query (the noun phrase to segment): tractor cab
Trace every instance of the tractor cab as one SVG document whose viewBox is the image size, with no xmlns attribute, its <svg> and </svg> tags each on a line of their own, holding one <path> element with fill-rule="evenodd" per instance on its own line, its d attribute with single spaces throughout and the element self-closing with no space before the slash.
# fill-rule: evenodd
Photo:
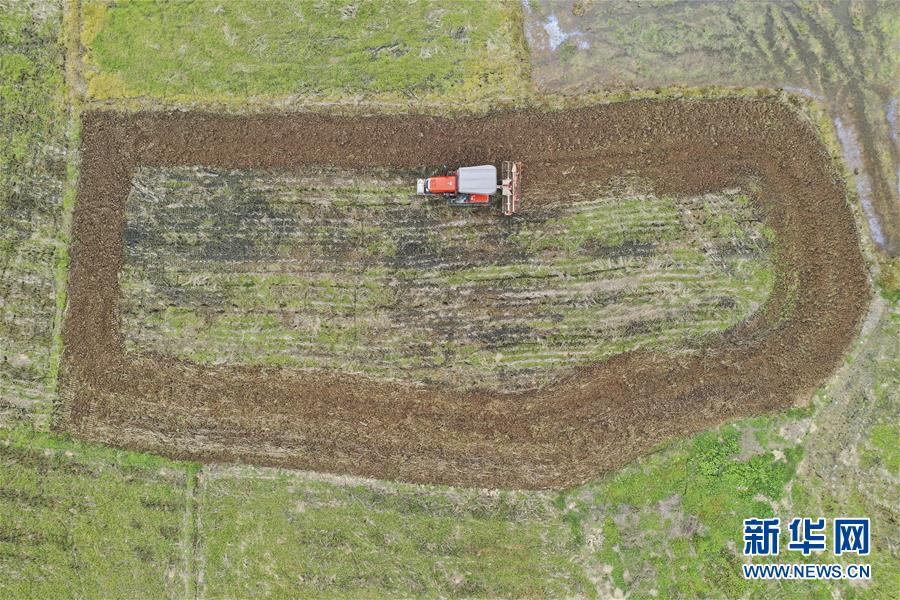
<svg viewBox="0 0 900 600">
<path fill-rule="evenodd" d="M 512 215 L 518 207 L 520 163 L 504 162 L 504 178 L 498 185 L 497 168 L 493 165 L 483 165 L 459 168 L 446 174 L 417 180 L 417 195 L 438 195 L 444 197 L 450 205 L 474 207 L 491 205 L 492 196 L 500 189 L 503 194 L 503 214 Z"/>
<path fill-rule="evenodd" d="M 482 205 L 490 203 L 490 196 L 497 191 L 497 168 L 493 165 L 479 165 L 481 166 L 462 167 L 446 175 L 436 176 L 425 179 L 419 179 L 417 183 L 417 193 L 424 194 L 443 195 L 451 205 Z"/>
</svg>

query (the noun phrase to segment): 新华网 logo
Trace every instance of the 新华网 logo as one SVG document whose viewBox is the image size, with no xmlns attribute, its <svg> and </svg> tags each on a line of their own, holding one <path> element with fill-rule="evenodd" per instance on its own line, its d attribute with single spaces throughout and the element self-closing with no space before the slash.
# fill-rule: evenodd
<svg viewBox="0 0 900 600">
<path fill-rule="evenodd" d="M 832 555 L 837 556 L 852 554 L 859 556 L 868 556 L 871 548 L 870 520 L 866 518 L 835 518 L 830 533 L 825 518 L 794 518 L 788 523 L 787 530 L 788 537 L 787 550 L 799 552 L 804 556 L 825 552 L 829 547 L 829 532 Z M 867 564 L 812 564 L 808 563 L 788 564 L 760 564 L 744 563 L 743 568 L 745 578 L 760 579 L 867 579 L 871 577 L 871 567 Z M 748 557 L 761 557 L 778 556 L 780 551 L 781 522 L 780 518 L 752 518 L 744 520 L 743 539 L 744 545 L 743 554 Z"/>
</svg>

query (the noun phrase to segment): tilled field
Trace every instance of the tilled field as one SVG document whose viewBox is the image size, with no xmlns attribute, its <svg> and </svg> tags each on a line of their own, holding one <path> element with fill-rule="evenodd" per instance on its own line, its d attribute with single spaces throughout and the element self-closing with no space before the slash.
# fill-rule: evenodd
<svg viewBox="0 0 900 600">
<path fill-rule="evenodd" d="M 541 488 L 573 484 L 624 463 L 667 438 L 703 428 L 729 418 L 785 407 L 820 384 L 837 364 L 855 332 L 868 298 L 866 274 L 842 181 L 812 129 L 777 100 L 732 100 L 709 102 L 632 102 L 554 113 L 522 112 L 450 121 L 427 117 L 342 118 L 311 115 L 234 116 L 90 113 L 84 122 L 83 169 L 74 219 L 70 304 L 64 328 L 65 353 L 62 389 L 66 404 L 61 427 L 81 437 L 175 456 L 214 460 L 236 460 L 410 480 L 499 487 Z M 481 387 L 462 390 L 445 385 L 382 381 L 358 374 L 227 364 L 203 364 L 126 348 L 120 275 L 124 269 L 125 203 L 137 169 L 198 165 L 211 169 L 291 171 L 306 165 L 328 165 L 344 169 L 426 170 L 430 165 L 494 162 L 513 156 L 527 164 L 526 211 L 571 204 L 570 181 L 615 181 L 623 176 L 649 182 L 653 197 L 689 198 L 735 189 L 747 190 L 775 233 L 775 285 L 767 303 L 742 324 L 706 339 L 703 345 L 681 352 L 630 351 L 578 369 L 540 389 L 503 393 Z M 452 137 L 425 136 L 425 131 L 453 131 Z"/>
<path fill-rule="evenodd" d="M 765 301 L 772 274 L 761 215 L 746 195 L 735 191 L 691 197 L 662 197 L 619 190 L 614 195 L 590 182 L 574 182 L 566 188 L 572 202 L 532 208 L 515 219 L 499 219 L 496 212 L 461 209 L 411 194 L 416 173 L 307 168 L 288 174 L 183 167 L 138 169 L 127 201 L 121 312 L 126 351 L 150 352 L 207 364 L 223 363 L 321 369 L 465 389 L 479 387 L 508 392 L 535 389 L 566 375 L 571 367 L 588 364 L 637 347 L 679 348 L 743 321 Z"/>
</svg>

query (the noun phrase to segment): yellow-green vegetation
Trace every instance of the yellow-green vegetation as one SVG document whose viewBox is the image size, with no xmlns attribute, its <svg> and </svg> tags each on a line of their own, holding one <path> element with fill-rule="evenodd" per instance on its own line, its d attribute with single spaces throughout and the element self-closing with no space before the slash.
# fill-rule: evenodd
<svg viewBox="0 0 900 600">
<path fill-rule="evenodd" d="M 591 243 L 612 249 L 627 244 L 646 244 L 672 241 L 685 234 L 678 208 L 672 198 L 630 197 L 613 198 L 594 204 L 581 205 L 573 213 L 549 219 L 539 231 L 526 229 L 518 234 L 524 246 L 538 250 L 552 250 L 575 251 Z M 746 238 L 746 233 L 738 227 L 738 235 Z M 719 219 L 718 210 L 711 209 Z M 729 215 L 720 215 L 732 219 Z"/>
<path fill-rule="evenodd" d="M 0 430 L 0 596 L 7 598 L 50 598 L 173 597 L 181 594 L 187 584 L 184 557 L 183 535 L 189 503 L 186 482 L 193 474 L 193 467 L 140 454 L 122 452 L 70 442 L 25 428 Z"/>
<path fill-rule="evenodd" d="M 60 15 L 57 5 L 50 3 L 33 12 L 25 5 L 14 5 L 0 9 L 0 136 L 4 140 L 0 145 L 0 419 L 43 411 L 49 405 L 48 386 L 52 389 L 53 337 L 56 308 L 56 259 L 65 250 L 59 240 L 59 227 L 63 217 L 63 193 L 66 171 L 68 121 L 64 104 L 64 83 L 61 70 L 62 52 L 57 42 Z"/>
<path fill-rule="evenodd" d="M 387 485 L 344 478 L 332 480 L 266 470 L 211 468 L 203 471 L 197 490 L 198 562 L 203 565 L 202 597 L 308 596 L 313 597 L 401 597 L 410 596 L 552 597 L 589 595 L 593 586 L 570 556 L 576 539 L 546 494 L 457 490 L 397 484 Z"/>
<path fill-rule="evenodd" d="M 884 260 L 881 266 L 880 282 L 879 289 L 883 297 L 890 301 L 896 301 L 900 300 L 900 258 L 896 258 L 891 260 Z"/>
<path fill-rule="evenodd" d="M 891 422 L 881 423 L 873 426 L 865 445 L 861 452 L 861 460 L 863 465 L 868 467 L 883 466 L 891 475 L 896 476 L 900 475 L 900 447 L 897 443 L 900 438 L 900 427 L 896 418 Z M 878 390 L 880 396 L 885 397 L 887 391 L 882 384 Z"/>
<path fill-rule="evenodd" d="M 674 444 L 662 451 L 598 482 L 560 494 L 558 502 L 576 534 L 587 542 L 585 565 L 594 572 L 607 574 L 615 587 L 641 596 L 676 597 L 739 597 L 756 587 L 758 593 L 762 585 L 744 582 L 741 572 L 741 535 L 743 518 L 776 516 L 773 505 L 782 499 L 788 483 L 793 479 L 802 450 L 795 441 L 787 441 L 778 435 L 778 425 L 806 416 L 800 411 L 784 417 L 755 419 L 728 426 Z"/>
<path fill-rule="evenodd" d="M 153 352 L 199 362 L 321 368 L 423 382 L 440 382 L 463 388 L 478 386 L 510 391 L 540 387 L 571 369 L 635 348 L 676 348 L 742 322 L 765 302 L 773 282 L 769 248 L 759 210 L 738 189 L 694 198 L 655 197 L 626 190 L 614 193 L 585 182 L 579 189 L 582 201 L 532 209 L 515 220 L 499 220 L 491 212 L 462 210 L 411 195 L 412 174 L 309 168 L 289 175 L 188 168 L 139 170 L 126 206 L 125 263 L 121 278 L 123 330 L 128 350 Z"/>
<path fill-rule="evenodd" d="M 139 0 L 112 2 L 85 0 L 82 10 L 82 43 L 87 49 L 85 72 L 89 95 L 95 99 L 146 97 L 175 100 L 227 102 L 234 99 L 312 97 L 324 100 L 363 96 L 399 99 L 417 98 L 450 102 L 474 96 L 505 96 L 524 90 L 529 64 L 521 43 L 520 12 L 516 3 L 461 0 L 451 2 L 390 0 L 375 2 L 334 1 L 308 2 L 234 0 L 228 3 L 211 0 L 165 3 Z"/>
</svg>

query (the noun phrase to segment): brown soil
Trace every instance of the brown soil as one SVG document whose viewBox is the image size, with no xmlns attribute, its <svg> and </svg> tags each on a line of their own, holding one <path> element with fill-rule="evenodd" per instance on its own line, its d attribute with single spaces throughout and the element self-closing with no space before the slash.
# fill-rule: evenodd
<svg viewBox="0 0 900 600">
<path fill-rule="evenodd" d="M 541 488 L 573 485 L 627 462 L 665 440 L 737 417 L 786 407 L 813 390 L 832 372 L 855 334 L 869 296 L 866 272 L 843 182 L 811 129 L 788 107 L 774 100 L 728 100 L 703 102 L 630 102 L 555 113 L 520 112 L 449 121 L 433 117 L 340 117 L 308 114 L 233 117 L 201 114 L 125 114 L 96 112 L 85 115 L 82 172 L 74 216 L 69 308 L 65 321 L 62 387 L 65 406 L 59 426 L 81 438 L 183 458 L 211 461 L 241 461 L 412 481 L 495 487 Z M 714 339 L 703 350 L 671 356 L 647 351 L 631 352 L 580 370 L 569 379 L 539 391 L 508 394 L 417 386 L 344 375 L 232 366 L 202 366 L 146 354 L 126 354 L 120 329 L 118 276 L 123 260 L 124 205 L 133 171 L 139 164 L 286 169 L 306 164 L 407 169 L 432 165 L 495 162 L 511 157 L 526 162 L 525 210 L 539 203 L 565 202 L 567 181 L 637 176 L 653 181 L 657 193 L 697 194 L 756 184 L 757 197 L 777 235 L 777 282 L 769 304 L 745 324 Z"/>
</svg>

